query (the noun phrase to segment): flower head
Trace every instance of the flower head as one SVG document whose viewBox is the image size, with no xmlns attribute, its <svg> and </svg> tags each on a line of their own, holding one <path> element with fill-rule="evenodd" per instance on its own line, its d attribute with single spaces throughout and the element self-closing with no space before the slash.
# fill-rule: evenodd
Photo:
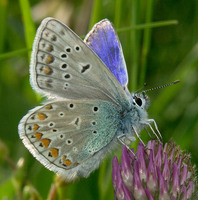
<svg viewBox="0 0 198 200">
<path fill-rule="evenodd" d="M 141 142 L 139 143 L 136 154 L 133 154 L 134 150 L 128 151 L 124 145 L 122 149 L 121 164 L 119 164 L 117 157 L 113 157 L 113 161 L 112 178 L 115 196 L 115 199 L 120 200 L 129 200 L 133 199 L 138 200 L 153 200 L 157 199 L 164 200 L 180 200 L 195 199 L 197 183 L 195 174 L 195 170 L 190 161 L 190 155 L 180 150 L 179 146 L 177 146 L 172 142 L 166 143 L 163 148 L 161 143 L 153 141 L 149 141 L 145 149 Z"/>
</svg>

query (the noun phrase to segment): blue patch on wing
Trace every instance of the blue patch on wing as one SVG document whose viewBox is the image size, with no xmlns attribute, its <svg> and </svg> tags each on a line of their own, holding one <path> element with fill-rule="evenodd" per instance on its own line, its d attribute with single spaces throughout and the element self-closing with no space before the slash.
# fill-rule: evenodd
<svg viewBox="0 0 198 200">
<path fill-rule="evenodd" d="M 117 35 L 113 26 L 109 20 L 105 19 L 97 23 L 93 28 L 87 35 L 84 41 L 100 58 L 114 75 L 121 84 L 123 87 L 127 85 L 128 81 L 128 77 L 127 70 L 122 50 L 122 48 Z"/>
</svg>

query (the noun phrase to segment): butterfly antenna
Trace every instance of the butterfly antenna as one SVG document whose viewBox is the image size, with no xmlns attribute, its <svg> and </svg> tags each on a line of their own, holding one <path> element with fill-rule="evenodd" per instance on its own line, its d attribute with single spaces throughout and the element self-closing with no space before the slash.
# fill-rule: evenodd
<svg viewBox="0 0 198 200">
<path fill-rule="evenodd" d="M 152 88 L 142 91 L 142 92 L 146 92 L 145 93 L 149 91 L 153 91 L 154 90 L 159 89 L 172 85 L 176 84 L 180 82 L 180 80 L 175 80 L 177 81 L 174 81 L 171 83 L 159 86 Z"/>
<path fill-rule="evenodd" d="M 136 94 L 141 90 L 147 86 L 147 83 L 144 83 L 144 85 L 136 91 L 134 93 Z"/>
</svg>

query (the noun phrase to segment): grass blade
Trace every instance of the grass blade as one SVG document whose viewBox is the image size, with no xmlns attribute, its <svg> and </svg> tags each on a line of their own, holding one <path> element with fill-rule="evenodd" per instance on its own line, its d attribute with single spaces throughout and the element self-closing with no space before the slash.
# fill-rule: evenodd
<svg viewBox="0 0 198 200">
<path fill-rule="evenodd" d="M 136 25 L 133 25 L 130 27 L 121 28 L 117 29 L 117 32 L 124 32 L 132 30 L 136 30 L 147 29 L 161 27 L 163 26 L 176 25 L 178 24 L 178 21 L 176 20 L 168 20 L 166 21 L 161 21 L 149 23 Z"/>
<path fill-rule="evenodd" d="M 32 47 L 32 45 L 35 35 L 36 32 L 35 25 L 32 18 L 31 12 L 30 5 L 28 0 L 19 0 L 21 10 L 22 14 L 22 19 L 23 19 L 25 35 L 26 45 L 28 49 Z M 30 57 L 30 51 L 29 53 L 29 59 Z"/>
<path fill-rule="evenodd" d="M 29 48 L 25 48 L 23 49 L 22 49 L 14 51 L 8 52 L 9 53 L 0 54 L 0 60 L 6 59 L 9 58 L 13 56 L 18 56 L 16 55 L 22 54 L 28 52 L 32 50 L 32 48 L 27 49 Z"/>
<path fill-rule="evenodd" d="M 146 70 L 147 60 L 147 56 L 150 48 L 151 36 L 151 28 L 148 28 L 144 30 L 143 38 L 143 42 L 141 56 L 141 65 L 140 78 L 139 85 L 143 85 L 145 81 Z M 147 23 L 151 22 L 152 18 L 153 4 L 153 0 L 148 0 L 147 3 L 146 17 L 145 22 Z"/>
<path fill-rule="evenodd" d="M 114 26 L 117 30 L 120 26 L 121 17 L 122 7 L 122 0 L 116 0 L 115 5 L 115 13 L 114 22 Z"/>
<path fill-rule="evenodd" d="M 95 0 L 93 4 L 93 6 L 92 13 L 90 19 L 91 17 L 89 25 L 89 30 L 91 30 L 91 29 L 94 25 L 96 23 L 101 20 L 101 15 L 102 5 L 103 1 L 101 0 Z"/>
<path fill-rule="evenodd" d="M 0 0 L 0 23 L 1 21 L 0 26 L 0 31 L 1 29 L 0 34 L 0 54 L 3 51 L 4 47 L 5 38 L 6 34 L 5 35 L 6 31 L 6 25 L 7 11 L 7 7 L 8 3 L 7 0 Z"/>
</svg>

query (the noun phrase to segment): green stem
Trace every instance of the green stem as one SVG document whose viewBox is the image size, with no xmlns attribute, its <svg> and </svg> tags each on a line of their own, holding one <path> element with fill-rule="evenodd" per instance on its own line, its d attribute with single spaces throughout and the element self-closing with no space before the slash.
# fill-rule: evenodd
<svg viewBox="0 0 198 200">
<path fill-rule="evenodd" d="M 144 30 L 143 39 L 142 52 L 141 61 L 141 65 L 140 70 L 141 68 L 140 75 L 140 79 L 139 84 L 142 85 L 145 81 L 146 70 L 147 60 L 147 56 L 150 48 L 151 36 L 151 28 L 148 28 Z M 152 18 L 153 6 L 153 0 L 148 0 L 147 3 L 146 17 L 145 22 L 147 23 L 151 22 Z"/>
<path fill-rule="evenodd" d="M 101 0 L 95 0 L 93 3 L 93 7 L 90 21 L 89 26 L 89 30 L 91 30 L 91 29 L 94 25 L 96 22 L 100 21 L 101 17 L 102 3 L 104 2 Z"/>
<path fill-rule="evenodd" d="M 7 26 L 6 27 L 7 12 L 7 8 L 8 4 L 7 0 L 0 0 L 0 23 L 1 21 L 0 26 L 0 31 L 1 29 L 0 34 L 0 53 L 3 52 L 5 40 L 6 41 L 5 39 Z"/>
<path fill-rule="evenodd" d="M 138 47 L 137 34 L 136 29 L 132 30 L 131 29 L 130 40 L 130 44 L 131 42 L 130 49 L 131 59 L 130 61 L 131 65 L 129 69 L 128 67 L 129 76 L 129 80 L 130 80 L 129 84 L 129 88 L 134 91 L 136 89 L 137 85 L 138 66 Z M 136 0 L 132 0 L 132 6 L 131 4 L 132 10 L 132 15 L 131 24 L 132 26 L 136 26 L 137 20 L 137 2 Z"/>
<path fill-rule="evenodd" d="M 149 23 L 136 25 L 132 25 L 131 27 L 121 28 L 117 29 L 117 32 L 124 32 L 132 30 L 136 30 L 147 29 L 161 27 L 163 26 L 176 25 L 178 24 L 178 21 L 176 20 L 169 20 L 167 21 L 161 21 Z"/>
<path fill-rule="evenodd" d="M 26 43 L 27 48 L 31 48 L 32 46 L 33 41 L 35 36 L 36 31 L 34 22 L 33 21 L 31 14 L 31 10 L 30 5 L 28 0 L 19 0 L 21 10 L 22 14 L 22 15 L 24 26 L 25 35 Z M 31 54 L 29 51 L 29 59 L 31 55 Z"/>
<path fill-rule="evenodd" d="M 114 26 L 117 30 L 120 26 L 121 16 L 122 6 L 122 2 L 123 4 L 122 0 L 116 0 L 115 7 L 115 13 L 114 22 Z"/>
</svg>

